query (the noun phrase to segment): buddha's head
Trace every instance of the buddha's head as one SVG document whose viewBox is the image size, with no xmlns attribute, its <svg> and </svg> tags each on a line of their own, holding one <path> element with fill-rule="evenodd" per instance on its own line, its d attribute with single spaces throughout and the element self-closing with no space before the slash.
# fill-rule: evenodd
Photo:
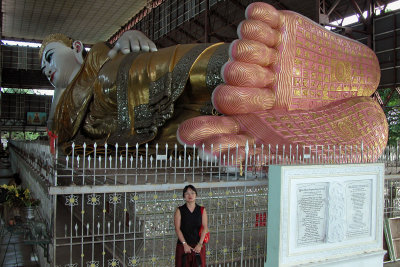
<svg viewBox="0 0 400 267">
<path fill-rule="evenodd" d="M 64 89 L 74 79 L 83 63 L 83 57 L 82 53 L 84 49 L 82 42 L 73 40 L 62 34 L 51 34 L 44 39 L 40 48 L 39 55 L 41 62 L 41 69 L 52 85 L 56 88 Z"/>
</svg>

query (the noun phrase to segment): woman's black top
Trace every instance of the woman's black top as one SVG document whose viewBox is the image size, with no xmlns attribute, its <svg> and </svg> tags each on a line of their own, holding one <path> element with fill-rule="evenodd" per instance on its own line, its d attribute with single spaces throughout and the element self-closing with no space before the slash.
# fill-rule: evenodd
<svg viewBox="0 0 400 267">
<path fill-rule="evenodd" d="M 179 207 L 179 208 L 181 216 L 181 222 L 180 229 L 183 234 L 185 241 L 189 244 L 197 244 L 200 240 L 199 232 L 202 224 L 202 219 L 201 208 L 197 203 L 193 212 L 190 212 L 190 211 L 186 205 L 186 204 L 183 205 Z M 182 244 L 180 240 L 178 238 L 178 244 Z"/>
</svg>

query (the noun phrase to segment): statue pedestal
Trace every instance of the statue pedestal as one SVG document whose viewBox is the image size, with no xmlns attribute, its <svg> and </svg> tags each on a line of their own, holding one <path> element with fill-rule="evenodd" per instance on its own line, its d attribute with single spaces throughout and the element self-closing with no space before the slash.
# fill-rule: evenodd
<svg viewBox="0 0 400 267">
<path fill-rule="evenodd" d="M 274 166 L 270 166 L 269 175 L 267 261 L 265 266 L 350 266 L 382 266 L 384 250 L 382 249 L 383 221 L 383 202 L 384 164 L 348 164 L 342 165 Z"/>
</svg>

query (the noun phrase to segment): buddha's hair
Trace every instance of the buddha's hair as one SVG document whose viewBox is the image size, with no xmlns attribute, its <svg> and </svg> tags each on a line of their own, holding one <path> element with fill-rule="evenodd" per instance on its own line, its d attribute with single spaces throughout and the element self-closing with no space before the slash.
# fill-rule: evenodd
<svg viewBox="0 0 400 267">
<path fill-rule="evenodd" d="M 45 37 L 45 38 L 42 42 L 42 44 L 39 51 L 39 58 L 41 61 L 43 54 L 43 52 L 45 48 L 49 43 L 54 42 L 58 42 L 63 44 L 67 46 L 67 47 L 71 47 L 72 45 L 73 40 L 65 35 L 64 34 L 56 33 L 55 34 L 51 34 Z"/>
</svg>

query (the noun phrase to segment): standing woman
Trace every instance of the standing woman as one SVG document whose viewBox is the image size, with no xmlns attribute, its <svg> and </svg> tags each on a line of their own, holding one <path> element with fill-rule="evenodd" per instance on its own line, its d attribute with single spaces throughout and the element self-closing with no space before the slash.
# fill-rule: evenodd
<svg viewBox="0 0 400 267">
<path fill-rule="evenodd" d="M 183 197 L 186 203 L 176 209 L 174 217 L 175 231 L 177 235 L 178 239 L 176 247 L 175 264 L 176 267 L 196 266 L 206 267 L 205 246 L 203 243 L 205 235 L 208 231 L 207 221 L 207 214 L 205 208 L 203 208 L 203 214 L 201 211 L 201 207 L 196 204 L 197 190 L 193 185 L 186 185 L 183 190 Z M 203 226 L 201 236 L 199 235 L 200 227 Z"/>
</svg>

